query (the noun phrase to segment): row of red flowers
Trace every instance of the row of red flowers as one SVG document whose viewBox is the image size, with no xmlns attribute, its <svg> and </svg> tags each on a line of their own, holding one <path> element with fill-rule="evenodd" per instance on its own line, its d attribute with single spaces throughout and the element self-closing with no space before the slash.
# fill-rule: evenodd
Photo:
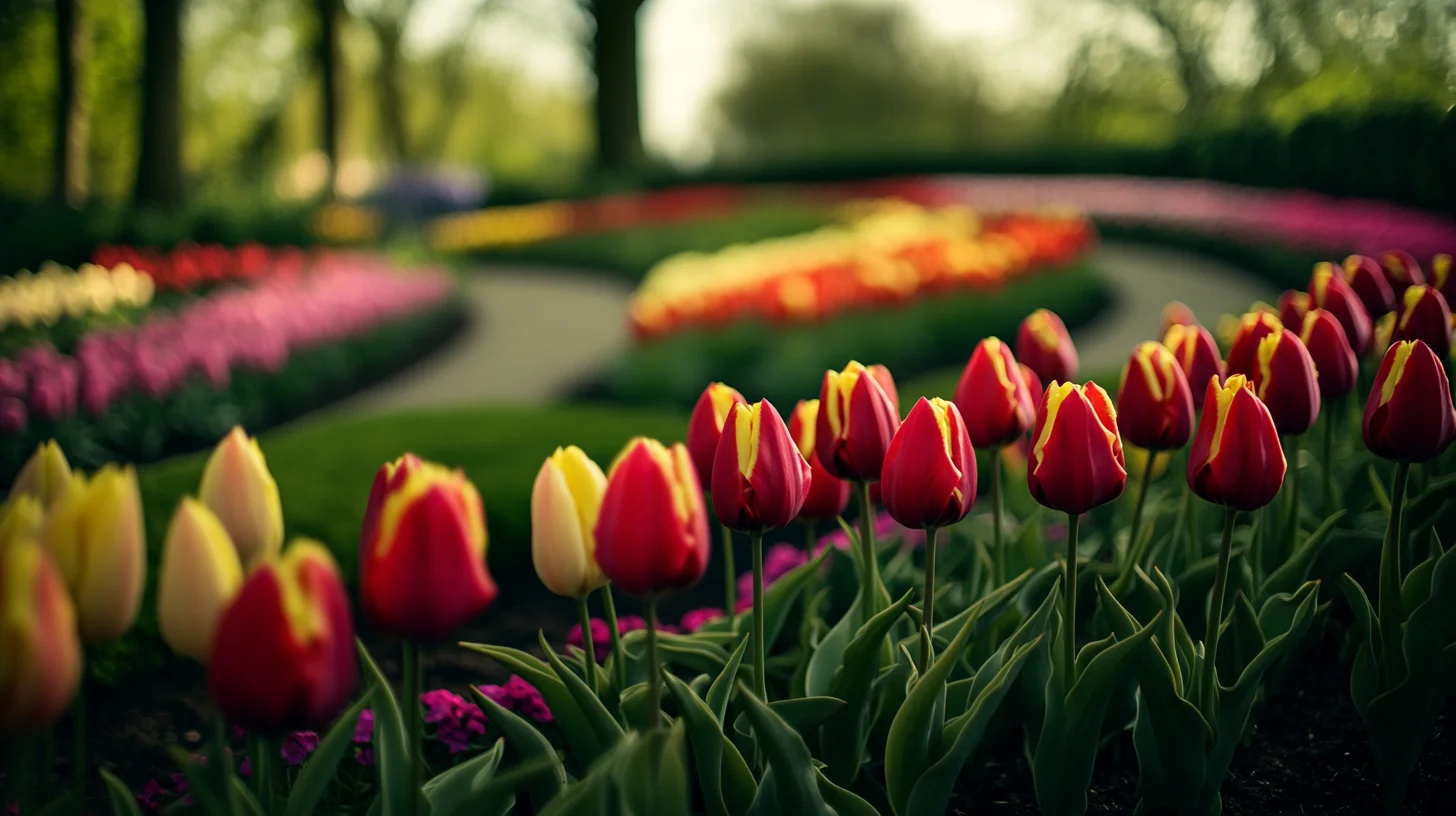
<svg viewBox="0 0 1456 816">
<path fill-rule="evenodd" d="M 91 262 L 107 268 L 113 268 L 124 263 L 150 275 L 159 291 L 188 292 L 200 286 L 237 281 L 254 281 L 273 275 L 294 275 L 304 272 L 314 261 L 315 252 L 294 247 L 270 247 L 254 242 L 246 242 L 233 249 L 217 244 L 184 243 L 169 251 L 128 246 L 100 245 L 92 252 Z"/>
</svg>

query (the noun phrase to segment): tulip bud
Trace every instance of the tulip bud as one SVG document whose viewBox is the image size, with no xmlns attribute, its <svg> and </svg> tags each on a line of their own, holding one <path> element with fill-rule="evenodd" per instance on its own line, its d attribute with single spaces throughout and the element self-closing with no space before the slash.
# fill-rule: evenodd
<svg viewBox="0 0 1456 816">
<path fill-rule="evenodd" d="M 609 579 L 622 590 L 636 597 L 656 596 L 690 587 L 703 576 L 709 557 L 708 531 L 702 490 L 686 448 L 680 443 L 669 448 L 654 439 L 638 438 L 631 441 L 611 467 L 595 531 L 598 563 Z"/>
<path fill-rule="evenodd" d="M 851 485 L 828 472 L 818 458 L 815 448 L 815 435 L 820 402 L 816 399 L 799 401 L 789 420 L 788 429 L 801 454 L 811 467 L 811 485 L 799 513 L 799 518 L 814 521 L 824 521 L 836 519 L 847 507 Z"/>
<path fill-rule="evenodd" d="M 1325 400 L 1335 400 L 1353 391 L 1358 375 L 1358 361 L 1338 321 L 1327 310 L 1315 309 L 1306 314 L 1300 337 L 1315 365 L 1321 397 Z"/>
<path fill-rule="evenodd" d="M 45 507 L 53 505 L 69 482 L 71 471 L 65 455 L 54 439 L 39 445 L 17 475 L 10 491 L 10 496 L 27 495 L 35 497 Z"/>
<path fill-rule="evenodd" d="M 973 446 L 980 448 L 995 448 L 1011 443 L 1031 429 L 1037 406 L 1032 403 L 1027 384 L 1009 348 L 996 337 L 982 339 L 972 354 L 957 386 L 953 400 L 961 414 Z"/>
<path fill-rule="evenodd" d="M 11 542 L 23 540 L 40 540 L 43 532 L 44 510 L 40 501 L 30 494 L 13 494 L 4 504 L 0 504 L 0 549 Z"/>
<path fill-rule="evenodd" d="M 1352 290 L 1358 297 L 1372 321 L 1378 320 L 1381 316 L 1395 310 L 1395 296 L 1383 269 L 1375 259 L 1360 255 L 1350 255 L 1344 262 L 1345 275 Z"/>
<path fill-rule="evenodd" d="M 543 464 L 536 478 L 531 497 L 532 553 L 535 569 L 543 584 L 555 594 L 581 599 L 608 581 L 596 562 L 594 530 L 607 482 L 605 474 L 578 446 L 557 449 Z"/>
<path fill-rule="evenodd" d="M 733 405 L 746 402 L 743 396 L 735 389 L 720 382 L 713 382 L 708 385 L 698 399 L 690 416 L 686 441 L 700 484 L 710 487 L 714 460 L 724 424 Z"/>
<path fill-rule="evenodd" d="M 1334 266 L 1326 262 L 1317 264 L 1308 289 L 1311 298 L 1311 307 L 1329 310 L 1341 324 L 1351 345 L 1357 356 L 1363 354 L 1370 346 L 1372 334 L 1371 316 L 1350 286 L 1339 274 Z"/>
<path fill-rule="evenodd" d="M 61 577 L 47 552 L 31 537 L 0 546 L 0 656 L 5 657 L 0 662 L 0 734 L 8 738 L 42 732 L 53 726 L 69 706 L 77 690 L 82 664 L 82 652 L 76 629 L 74 608 Z"/>
<path fill-rule="evenodd" d="M 1304 315 L 1310 309 L 1310 299 L 1309 294 L 1295 290 L 1287 290 L 1280 296 L 1278 304 L 1280 322 L 1286 326 L 1298 326 L 1302 325 Z"/>
<path fill-rule="evenodd" d="M 407 475 L 388 486 L 372 535 L 361 549 L 360 586 L 361 606 L 370 623 L 385 634 L 422 641 L 438 641 L 491 606 L 498 590 L 486 566 L 487 536 L 485 513 L 477 490 L 462 472 L 428 462 L 395 469 Z"/>
<path fill-rule="evenodd" d="M 1393 341 L 1393 337 L 1397 315 L 1393 311 L 1382 316 L 1379 321 L 1375 324 L 1372 335 L 1372 344 L 1371 351 L 1375 354 L 1371 356 L 1383 356 L 1390 347 Z"/>
<path fill-rule="evenodd" d="M 1075 378 L 1078 367 L 1078 354 L 1062 320 L 1052 311 L 1042 308 L 1034 311 L 1024 319 L 1019 328 L 1015 353 L 1018 360 L 1036 372 L 1042 382 L 1067 381 Z"/>
<path fill-rule="evenodd" d="M 1169 330 L 1175 326 L 1198 326 L 1199 322 L 1192 309 L 1180 301 L 1175 300 L 1167 303 L 1162 311 L 1162 333 L 1167 334 Z"/>
<path fill-rule="evenodd" d="M 1391 338 L 1391 342 L 1418 340 L 1424 342 L 1439 359 L 1445 359 L 1450 355 L 1451 343 L 1451 313 L 1445 298 L 1434 288 L 1422 284 L 1408 287 L 1401 299 L 1401 304 Z"/>
<path fill-rule="evenodd" d="M 76 472 L 46 519 L 44 538 L 75 604 L 81 640 L 88 645 L 102 645 L 119 639 L 133 626 L 145 583 L 146 551 L 141 502 L 134 469 L 107 465 L 90 480 Z"/>
<path fill-rule="evenodd" d="M 227 530 L 245 568 L 267 555 L 276 554 L 282 542 L 283 524 L 279 492 L 256 439 L 247 437 L 240 427 L 234 427 L 215 449 L 206 464 L 199 489 L 199 497 L 217 516 Z"/>
<path fill-rule="evenodd" d="M 715 515 L 728 528 L 754 533 L 785 526 L 797 516 L 809 491 L 812 477 L 810 466 L 799 452 L 782 419 L 770 402 L 764 400 L 752 405 L 735 405 L 730 411 L 715 459 L 711 493 Z"/>
<path fill-rule="evenodd" d="M 1256 395 L 1266 404 L 1279 432 L 1288 435 L 1299 435 L 1307 431 L 1317 419 L 1320 407 L 1320 394 L 1313 360 L 1304 345 L 1294 333 L 1280 328 L 1265 337 L 1259 344 L 1254 382 Z"/>
<path fill-rule="evenodd" d="M 1017 363 L 1018 367 L 1026 385 L 1030 402 L 1034 409 L 1039 406 L 1044 396 L 1045 388 L 1039 376 L 1023 363 Z M 1021 441 L 1026 441 L 1024 436 Z"/>
<path fill-rule="evenodd" d="M 1126 485 L 1127 476 L 1124 455 L 1113 405 L 1103 389 L 1091 381 L 1083 385 L 1052 382 L 1038 411 L 1033 434 L 1034 442 L 1027 470 L 1028 487 L 1034 499 L 1050 509 L 1079 515 L 1120 496 Z"/>
<path fill-rule="evenodd" d="M 892 374 L 884 364 L 874 364 L 866 367 L 868 371 L 880 385 L 892 407 L 894 415 L 898 423 L 901 416 L 897 387 Z"/>
<path fill-rule="evenodd" d="M 1456 411 L 1453 407 L 1450 386 L 1441 361 L 1421 340 L 1395 342 L 1385 353 L 1365 408 L 1362 427 L 1365 444 L 1370 451 L 1386 459 L 1420 462 L 1439 456 L 1451 443 L 1456 434 Z"/>
<path fill-rule="evenodd" d="M 1431 261 L 1431 274 L 1428 281 L 1431 286 L 1439 291 L 1446 300 L 1449 306 L 1456 298 L 1456 272 L 1453 272 L 1453 260 L 1451 254 L 1436 254 Z"/>
<path fill-rule="evenodd" d="M 1119 429 L 1124 439 L 1135 446 L 1153 451 L 1178 449 L 1186 444 L 1192 432 L 1194 413 L 1192 397 L 1188 382 L 1173 353 L 1157 342 L 1144 342 L 1136 348 L 1123 369 L 1116 405 Z"/>
<path fill-rule="evenodd" d="M 217 623 L 243 583 L 242 569 L 237 553 L 222 524 L 208 508 L 198 500 L 188 497 L 181 501 L 172 518 L 163 550 L 157 593 L 157 615 L 162 637 L 174 651 L 205 664 L 209 656 Z"/>
<path fill-rule="evenodd" d="M 265 735 L 325 725 L 340 713 L 354 692 L 357 670 L 353 627 L 347 597 L 334 560 L 320 543 L 296 539 L 280 556 L 266 555 L 248 576 L 218 624 L 208 665 L 209 687 L 219 709 L 230 723 Z M 441 591 L 450 578 L 422 588 L 422 592 Z"/>
<path fill-rule="evenodd" d="M 1205 387 L 1210 380 L 1222 380 L 1225 374 L 1224 364 L 1213 336 L 1207 329 L 1196 325 L 1172 326 L 1164 336 L 1163 344 L 1173 354 L 1189 385 L 1190 392 Z M 1201 405 L 1195 404 L 1195 413 L 1200 409 Z"/>
<path fill-rule="evenodd" d="M 977 476 L 974 450 L 955 404 L 939 398 L 929 399 L 921 397 L 896 433 L 887 452 L 881 487 L 885 508 L 898 523 L 913 528 L 938 527 L 954 523 L 964 518 L 975 502 Z"/>
<path fill-rule="evenodd" d="M 827 371 L 821 386 L 820 409 L 816 424 L 816 450 L 823 465 L 832 475 L 852 481 L 871 482 L 879 480 L 885 452 L 899 422 L 898 410 L 876 375 L 858 362 L 851 361 L 841 372 Z"/>
<path fill-rule="evenodd" d="M 1251 378 L 1257 366 L 1257 352 L 1259 344 L 1264 338 L 1280 328 L 1280 323 L 1277 317 L 1265 312 L 1248 312 L 1240 319 L 1239 328 L 1227 354 L 1227 375 L 1242 374 Z"/>
<path fill-rule="evenodd" d="M 1275 424 L 1268 408 L 1253 392 L 1251 385 L 1243 375 L 1232 375 L 1221 385 L 1210 381 L 1206 391 L 1202 414 L 1190 449 L 1187 473 L 1189 485 L 1196 494 L 1207 501 L 1238 510 L 1251 511 L 1267 505 L 1279 492 L 1286 470 L 1286 463 Z"/>
<path fill-rule="evenodd" d="M 1381 254 L 1381 262 L 1396 299 L 1399 300 L 1410 286 L 1425 284 L 1425 277 L 1419 264 L 1411 254 L 1403 250 L 1387 250 Z"/>
<path fill-rule="evenodd" d="M 375 536 L 380 513 L 389 494 L 397 490 L 411 475 L 422 467 L 425 462 L 413 453 L 406 453 L 394 461 L 385 463 L 376 472 L 362 523 L 358 550 L 362 558 L 368 543 Z"/>
</svg>

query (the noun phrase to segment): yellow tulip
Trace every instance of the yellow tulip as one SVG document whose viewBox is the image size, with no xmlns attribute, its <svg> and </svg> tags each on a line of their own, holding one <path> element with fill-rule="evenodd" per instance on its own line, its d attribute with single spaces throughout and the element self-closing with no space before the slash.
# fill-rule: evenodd
<svg viewBox="0 0 1456 816">
<path fill-rule="evenodd" d="M 116 641 L 130 629 L 136 618 L 145 581 L 145 540 L 141 502 L 134 469 L 107 465 L 89 480 L 82 474 L 74 474 L 63 495 L 48 514 L 43 535 L 74 602 L 82 641 L 91 646 Z"/>
<path fill-rule="evenodd" d="M 242 585 L 243 571 L 236 550 L 223 525 L 206 505 L 188 496 L 181 501 L 172 518 L 163 550 L 158 584 L 157 615 L 162 637 L 174 651 L 206 664 L 218 620 Z"/>
<path fill-rule="evenodd" d="M 38 446 L 22 468 L 11 489 L 11 496 L 28 495 L 35 497 L 44 506 L 48 507 L 54 504 L 69 481 L 72 472 L 61 448 L 53 439 Z"/>
<path fill-rule="evenodd" d="M 213 452 L 206 465 L 200 485 L 199 497 L 216 515 L 230 536 L 244 567 L 248 568 L 263 558 L 280 552 L 283 535 L 283 523 L 279 491 L 256 440 L 248 437 L 240 427 L 234 427 Z"/>
<path fill-rule="evenodd" d="M 559 595 L 582 598 L 608 581 L 596 562 L 594 530 L 607 483 L 606 475 L 579 447 L 558 448 L 545 462 L 539 472 L 533 487 L 531 504 L 533 561 L 538 575 L 547 588 Z"/>
<path fill-rule="evenodd" d="M 43 731 L 53 725 L 67 709 L 77 689 L 82 663 L 82 651 L 78 640 L 72 603 L 49 555 L 34 539 L 26 538 L 0 548 L 0 735 L 9 736 Z"/>
<path fill-rule="evenodd" d="M 15 541 L 39 539 L 44 519 L 44 511 L 39 501 L 29 494 L 15 494 L 0 507 L 0 549 Z"/>
</svg>

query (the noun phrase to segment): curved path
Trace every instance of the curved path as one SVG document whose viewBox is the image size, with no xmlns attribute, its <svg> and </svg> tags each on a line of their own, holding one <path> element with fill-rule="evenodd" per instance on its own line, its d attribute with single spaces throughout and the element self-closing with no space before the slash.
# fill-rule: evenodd
<svg viewBox="0 0 1456 816">
<path fill-rule="evenodd" d="M 587 273 L 513 266 L 490 266 L 474 270 L 462 283 L 476 320 L 450 344 L 409 370 L 335 406 L 334 411 L 378 411 L 483 402 L 543 403 L 560 396 L 569 386 L 598 372 L 631 343 L 624 312 L 631 287 L 624 282 Z M 1120 366 L 1137 342 L 1157 337 L 1163 306 L 1171 299 L 1183 300 L 1210 327 L 1224 313 L 1241 314 L 1254 299 L 1272 300 L 1274 293 L 1268 286 L 1231 265 L 1180 250 L 1126 242 L 1106 242 L 1093 262 L 1114 292 L 1116 303 L 1107 313 L 1075 334 L 1084 371 L 1103 371 Z"/>
</svg>

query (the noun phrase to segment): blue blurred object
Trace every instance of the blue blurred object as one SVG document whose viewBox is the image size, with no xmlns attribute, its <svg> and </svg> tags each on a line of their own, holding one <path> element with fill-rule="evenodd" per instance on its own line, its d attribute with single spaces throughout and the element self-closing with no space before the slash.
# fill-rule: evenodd
<svg viewBox="0 0 1456 816">
<path fill-rule="evenodd" d="M 489 188 L 489 181 L 485 174 L 471 166 L 448 165 L 425 168 L 402 168 L 394 172 L 361 199 L 360 203 L 376 208 L 383 213 L 391 226 L 415 225 L 441 215 L 480 208 L 484 202 Z"/>
</svg>

